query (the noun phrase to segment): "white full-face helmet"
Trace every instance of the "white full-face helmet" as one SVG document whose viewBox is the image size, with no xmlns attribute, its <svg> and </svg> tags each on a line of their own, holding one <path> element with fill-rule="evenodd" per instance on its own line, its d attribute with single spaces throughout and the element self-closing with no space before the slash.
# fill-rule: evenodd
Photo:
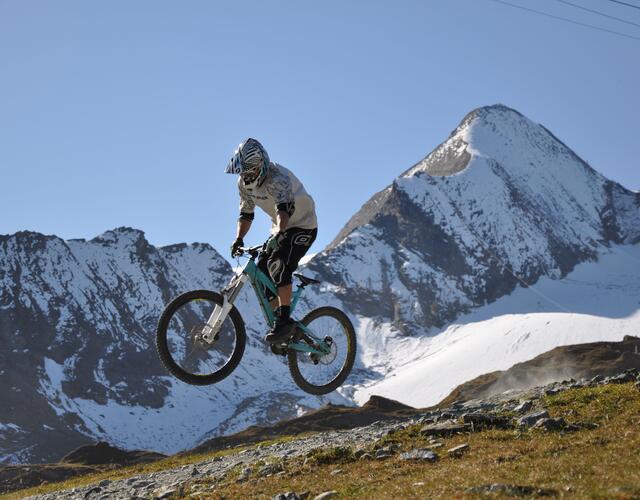
<svg viewBox="0 0 640 500">
<path fill-rule="evenodd" d="M 267 152 L 260 142 L 252 138 L 248 138 L 240 144 L 225 169 L 225 173 L 235 174 L 239 174 L 242 178 L 245 184 L 250 184 L 255 182 L 258 185 L 262 184 L 266 176 L 270 162 L 269 157 Z"/>
</svg>

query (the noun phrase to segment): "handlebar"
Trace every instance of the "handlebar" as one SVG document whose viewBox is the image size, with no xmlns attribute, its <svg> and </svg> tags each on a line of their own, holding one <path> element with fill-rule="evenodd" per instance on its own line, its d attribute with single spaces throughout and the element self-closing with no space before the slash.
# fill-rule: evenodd
<svg viewBox="0 0 640 500">
<path fill-rule="evenodd" d="M 257 246 L 249 247 L 239 247 L 238 250 L 240 252 L 239 256 L 241 256 L 245 254 L 249 254 L 253 259 L 257 258 L 262 251 L 263 247 L 263 245 L 255 245 Z"/>
</svg>

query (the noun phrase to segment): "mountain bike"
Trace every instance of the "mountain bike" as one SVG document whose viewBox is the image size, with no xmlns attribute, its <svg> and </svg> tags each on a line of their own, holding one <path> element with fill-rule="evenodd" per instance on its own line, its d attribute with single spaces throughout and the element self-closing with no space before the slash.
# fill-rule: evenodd
<svg viewBox="0 0 640 500">
<path fill-rule="evenodd" d="M 244 285 L 249 281 L 255 292 L 268 327 L 273 328 L 276 319 L 265 290 L 269 290 L 273 296 L 277 296 L 276 286 L 270 278 L 259 269 L 255 261 L 261 254 L 262 245 L 239 249 L 241 256 L 248 257 L 246 264 L 219 293 L 206 290 L 194 290 L 179 295 L 166 306 L 159 320 L 156 335 L 156 345 L 161 361 L 171 374 L 188 384 L 197 385 L 207 385 L 219 382 L 231 374 L 238 365 L 244 353 L 246 341 L 245 323 L 234 303 Z M 295 383 L 304 391 L 316 395 L 327 394 L 340 386 L 346 379 L 354 364 L 356 352 L 356 339 L 353 325 L 345 313 L 334 307 L 321 307 L 311 311 L 300 320 L 295 320 L 293 334 L 289 340 L 280 344 L 271 344 L 271 349 L 274 354 L 286 356 L 291 375 Z M 306 286 L 321 282 L 298 274 L 293 274 L 300 282 L 292 295 L 291 310 L 293 314 Z"/>
</svg>

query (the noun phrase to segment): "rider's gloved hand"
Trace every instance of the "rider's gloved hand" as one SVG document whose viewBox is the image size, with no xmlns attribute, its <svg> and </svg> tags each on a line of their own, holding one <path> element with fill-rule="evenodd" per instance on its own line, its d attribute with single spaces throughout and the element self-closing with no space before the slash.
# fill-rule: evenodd
<svg viewBox="0 0 640 500">
<path fill-rule="evenodd" d="M 244 246 L 244 243 L 242 238 L 236 238 L 236 239 L 231 246 L 231 256 L 234 257 L 241 255 L 241 253 L 239 249 Z"/>
<path fill-rule="evenodd" d="M 278 232 L 278 233 L 271 235 L 264 245 L 264 251 L 267 253 L 271 253 L 277 249 L 279 245 L 279 243 L 283 235 L 283 233 Z"/>
</svg>

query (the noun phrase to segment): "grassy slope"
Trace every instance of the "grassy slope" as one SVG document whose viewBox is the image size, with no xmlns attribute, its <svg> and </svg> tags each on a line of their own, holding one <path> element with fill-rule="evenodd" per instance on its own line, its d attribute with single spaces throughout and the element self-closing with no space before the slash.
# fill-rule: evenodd
<svg viewBox="0 0 640 500">
<path fill-rule="evenodd" d="M 200 498 L 271 497 L 276 494 L 288 491 L 309 491 L 314 495 L 327 490 L 336 490 L 343 496 L 379 498 L 383 497 L 474 496 L 465 492 L 467 488 L 494 483 L 502 483 L 548 489 L 567 496 L 600 496 L 630 498 L 640 496 L 640 391 L 632 383 L 571 390 L 544 399 L 543 403 L 552 416 L 562 416 L 569 422 L 588 422 L 600 424 L 595 429 L 564 433 L 538 431 L 492 430 L 455 436 L 444 440 L 444 446 L 436 450 L 441 457 L 437 463 L 417 463 L 402 461 L 395 457 L 384 460 L 358 460 L 351 452 L 334 453 L 330 450 L 310 457 L 306 464 L 300 459 L 283 462 L 285 474 L 261 478 L 251 475 L 247 482 L 237 483 L 233 474 L 221 483 L 208 482 L 206 478 L 198 478 L 186 488 L 185 495 L 201 491 Z M 421 436 L 418 425 L 396 433 L 380 441 L 377 446 L 395 442 L 404 450 L 429 446 L 427 439 Z M 119 471 L 117 477 L 198 461 L 203 455 L 173 459 Z M 104 477 L 88 476 L 56 485 L 56 489 L 91 483 Z M 460 458 L 447 457 L 446 449 L 467 442 L 471 448 Z M 30 490 L 28 494 L 54 490 L 53 485 Z M 337 469 L 342 469 L 339 473 L 331 475 Z M 255 464 L 254 471 L 262 464 Z"/>
<path fill-rule="evenodd" d="M 555 490 L 560 494 L 571 496 L 594 495 L 640 497 L 640 390 L 630 384 L 571 390 L 548 398 L 543 402 L 552 416 L 562 416 L 569 422 L 590 422 L 599 424 L 599 428 L 568 433 L 550 433 L 536 430 L 527 432 L 490 430 L 446 439 L 439 462 L 422 464 L 401 461 L 394 457 L 386 460 L 357 460 L 348 458 L 341 463 L 314 465 L 291 464 L 284 477 L 272 477 L 239 484 L 231 482 L 216 487 L 215 492 L 229 498 L 271 496 L 280 492 L 309 490 L 314 494 L 327 490 L 336 490 L 345 496 L 366 497 L 385 497 L 464 496 L 466 488 L 493 483 L 506 483 Z M 392 439 L 406 449 L 430 446 L 419 434 L 419 426 L 392 435 Z M 471 449 L 459 459 L 446 456 L 446 449 L 467 442 Z M 340 474 L 331 477 L 331 471 L 342 469 Z"/>
</svg>

